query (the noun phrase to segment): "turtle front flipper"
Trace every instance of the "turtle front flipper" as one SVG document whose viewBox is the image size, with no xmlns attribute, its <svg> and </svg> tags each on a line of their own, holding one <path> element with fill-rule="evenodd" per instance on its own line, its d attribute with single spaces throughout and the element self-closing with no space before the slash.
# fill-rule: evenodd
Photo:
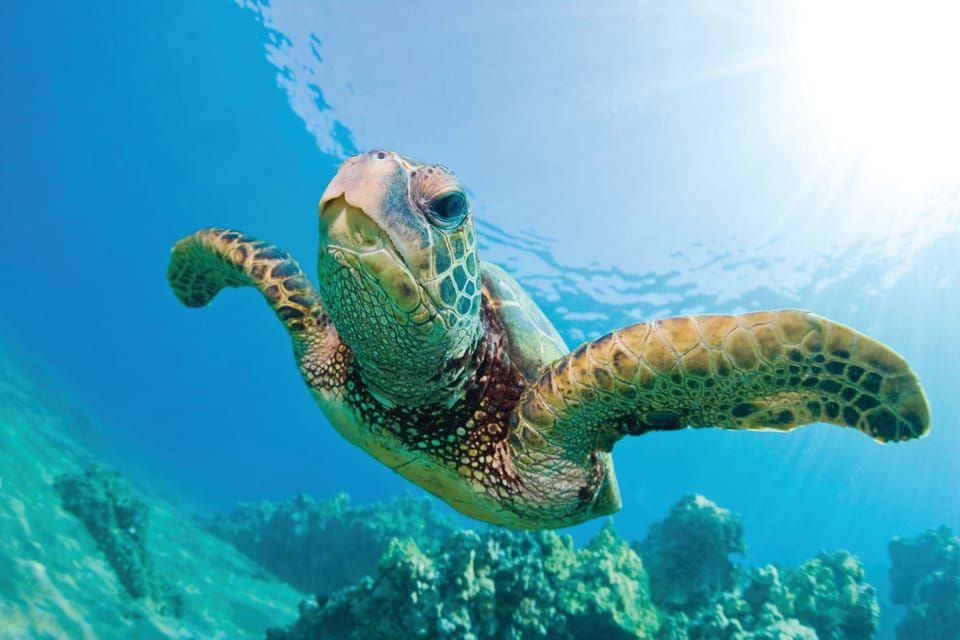
<svg viewBox="0 0 960 640">
<path fill-rule="evenodd" d="M 273 245 L 237 231 L 223 228 L 204 228 L 177 242 L 173 248 L 167 274 L 169 282 L 177 298 L 188 307 L 206 306 L 224 287 L 251 286 L 258 289 L 290 333 L 299 367 L 308 385 L 320 392 L 336 390 L 342 382 L 344 365 L 344 346 L 321 304 L 318 293 L 298 264 L 289 254 Z"/>
<path fill-rule="evenodd" d="M 693 427 L 788 431 L 798 426 L 821 421 L 856 428 L 880 442 L 905 440 L 923 436 L 929 428 L 929 408 L 922 387 L 904 359 L 884 345 L 845 326 L 804 311 L 786 310 L 735 315 L 709 315 L 666 319 L 627 327 L 585 344 L 544 370 L 524 394 L 518 407 L 517 434 L 535 433 L 573 458 L 595 451 L 607 451 L 623 436 Z"/>
<path fill-rule="evenodd" d="M 225 287 L 253 286 L 259 290 L 281 320 L 291 332 L 303 331 L 305 318 L 323 312 L 317 292 L 295 260 L 286 252 L 270 244 L 237 231 L 223 228 L 204 228 L 177 242 L 173 249 L 167 275 L 171 286 L 178 299 L 188 307 L 206 306 Z"/>
</svg>

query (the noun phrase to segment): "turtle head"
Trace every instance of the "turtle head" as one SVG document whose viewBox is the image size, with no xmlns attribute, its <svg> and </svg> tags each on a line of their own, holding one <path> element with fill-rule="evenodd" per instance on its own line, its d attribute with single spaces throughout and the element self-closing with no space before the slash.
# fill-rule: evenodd
<svg viewBox="0 0 960 640">
<path fill-rule="evenodd" d="M 324 192 L 319 207 L 319 237 L 318 267 L 321 298 L 339 333 L 356 358 L 363 381 L 380 400 L 389 404 L 425 404 L 444 396 L 455 402 L 457 393 L 437 394 L 463 383 L 466 365 L 480 338 L 481 283 L 475 235 L 469 203 L 462 186 L 451 171 L 439 165 L 424 164 L 389 151 L 372 151 L 346 160 Z"/>
</svg>

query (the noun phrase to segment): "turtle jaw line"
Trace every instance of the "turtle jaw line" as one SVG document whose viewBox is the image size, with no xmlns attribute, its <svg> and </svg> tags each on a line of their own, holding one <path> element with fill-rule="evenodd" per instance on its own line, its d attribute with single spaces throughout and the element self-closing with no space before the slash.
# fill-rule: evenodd
<svg viewBox="0 0 960 640">
<path fill-rule="evenodd" d="M 438 282 L 444 278 L 445 274 L 433 274 L 425 280 L 420 279 L 411 271 L 406 255 L 399 250 L 389 232 L 361 208 L 350 203 L 344 193 L 336 197 L 323 200 L 320 206 L 320 245 L 335 261 L 356 274 L 361 274 L 374 282 L 391 298 L 378 274 L 370 272 L 363 258 L 379 252 L 390 257 L 393 268 L 397 269 L 418 289 L 421 306 L 429 313 L 429 322 L 451 330 L 453 326 L 441 310 L 449 307 L 440 297 Z M 424 324 L 422 313 L 418 311 L 417 324 Z M 338 241 L 331 236 L 332 230 L 337 235 Z"/>
<path fill-rule="evenodd" d="M 423 332 L 428 334 L 427 326 L 443 325 L 443 317 L 428 287 L 424 287 L 412 271 L 391 237 L 375 220 L 361 209 L 350 204 L 345 197 L 341 196 L 323 204 L 320 213 L 320 239 L 321 251 L 350 274 L 360 288 L 368 290 L 378 289 L 402 315 L 406 316 L 406 323 L 423 327 Z"/>
<path fill-rule="evenodd" d="M 364 256 L 379 252 L 390 256 L 390 260 L 411 280 L 420 286 L 417 278 L 411 271 L 403 254 L 398 248 L 388 232 L 361 208 L 350 204 L 343 195 L 323 204 L 320 213 L 320 244 L 339 262 L 352 269 L 356 268 L 357 262 Z M 355 256 L 355 260 L 348 264 L 338 257 L 345 253 Z M 331 229 L 341 238 L 336 241 L 330 234 Z M 435 314 L 437 309 L 431 307 L 431 312 Z M 337 204 L 341 206 L 331 206 Z"/>
<path fill-rule="evenodd" d="M 324 251 L 364 289 L 377 288 L 410 318 L 417 324 L 435 324 L 442 319 L 431 296 L 419 283 L 393 248 L 389 240 L 379 249 L 359 251 L 355 248 L 333 243 L 327 243 Z M 397 276 L 408 285 L 405 289 L 404 301 L 398 300 L 396 282 Z M 390 280 L 390 270 L 393 274 L 394 282 Z"/>
</svg>

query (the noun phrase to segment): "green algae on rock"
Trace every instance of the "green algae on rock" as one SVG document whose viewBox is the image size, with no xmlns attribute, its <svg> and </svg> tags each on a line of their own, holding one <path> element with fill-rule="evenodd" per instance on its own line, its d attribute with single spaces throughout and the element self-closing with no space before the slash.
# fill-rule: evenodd
<svg viewBox="0 0 960 640">
<path fill-rule="evenodd" d="M 147 534 L 149 519 L 149 507 L 130 492 L 120 472 L 93 464 L 81 473 L 60 476 L 53 485 L 62 498 L 63 507 L 83 522 L 99 549 L 105 556 L 127 593 L 134 599 L 147 599 L 161 612 L 177 617 L 182 614 L 183 600 L 166 581 L 158 576 L 147 547 Z"/>
<path fill-rule="evenodd" d="M 789 574 L 787 585 L 794 597 L 794 606 L 797 618 L 815 629 L 820 640 L 865 640 L 872 637 L 879 625 L 879 606 L 875 588 L 866 583 L 863 566 L 857 558 L 844 549 L 831 552 L 822 552 L 815 558 L 807 561 Z"/>
<path fill-rule="evenodd" d="M 733 587 L 736 581 L 738 566 L 729 559 L 730 554 L 744 554 L 746 549 L 742 519 L 739 515 L 721 508 L 701 495 L 687 495 L 673 506 L 666 519 L 651 525 L 645 538 L 633 547 L 643 559 L 650 578 L 653 597 L 658 606 L 670 610 L 692 610 L 711 602 L 721 593 Z"/>
<path fill-rule="evenodd" d="M 661 615 L 662 626 L 658 639 L 664 640 L 817 640 L 818 636 L 814 629 L 794 617 L 794 596 L 782 582 L 779 569 L 772 564 L 741 573 L 736 587 L 715 597 L 710 603 L 693 610 L 665 613 Z"/>
<path fill-rule="evenodd" d="M 896 537 L 890 542 L 888 549 L 892 564 L 890 571 L 892 603 L 908 606 L 906 614 L 895 629 L 899 640 L 954 640 L 960 637 L 960 538 L 954 534 L 950 527 L 943 525 L 913 537 L 904 538 Z"/>
<path fill-rule="evenodd" d="M 574 638 L 591 637 L 597 629 L 610 628 L 610 638 L 629 638 L 644 637 L 649 630 L 657 626 L 657 616 L 651 600 L 649 581 L 641 559 L 626 542 L 618 537 L 610 519 L 604 527 L 576 557 L 577 561 L 561 584 L 561 593 L 568 611 L 568 627 Z"/>
<path fill-rule="evenodd" d="M 874 589 L 865 582 L 861 563 L 847 551 L 825 552 L 794 570 L 784 570 L 772 565 L 744 571 L 729 559 L 730 554 L 746 552 L 741 517 L 699 495 L 689 495 L 672 507 L 667 518 L 652 525 L 643 541 L 635 544 L 649 573 L 653 598 L 661 613 L 660 640 L 766 640 L 858 640 L 872 637 L 878 625 L 879 609 Z"/>
<path fill-rule="evenodd" d="M 683 640 L 858 640 L 871 638 L 877 628 L 879 609 L 874 589 L 865 582 L 862 564 L 847 551 L 824 552 L 793 570 L 771 565 L 745 570 L 730 561 L 729 554 L 745 552 L 741 517 L 694 494 L 676 503 L 665 520 L 653 524 L 643 542 L 630 545 L 619 538 L 610 521 L 584 549 L 575 549 L 571 538 L 551 531 L 522 532 L 493 528 L 481 532 L 457 531 L 436 549 L 423 549 L 410 537 L 391 539 L 375 573 L 355 585 L 301 604 L 300 618 L 290 629 L 271 629 L 268 640 L 407 638 L 486 640 L 548 638 L 575 640 L 580 638 Z"/>
<path fill-rule="evenodd" d="M 716 596 L 711 602 L 693 610 L 668 612 L 661 615 L 662 626 L 658 639 L 664 640 L 854 640 L 871 638 L 879 625 L 879 608 L 874 589 L 863 581 L 863 570 L 860 562 L 845 550 L 829 553 L 825 552 L 794 570 L 787 570 L 783 579 L 777 566 L 769 565 L 741 574 L 737 587 Z"/>
<path fill-rule="evenodd" d="M 327 594 L 356 582 L 375 571 L 378 561 L 392 538 L 409 536 L 423 550 L 435 550 L 442 541 L 458 529 L 457 522 L 437 509 L 433 500 L 403 495 L 384 502 L 352 506 L 346 493 L 342 493 L 330 499 L 319 501 L 301 494 L 276 504 L 265 501 L 254 504 L 242 504 L 228 514 L 215 517 L 211 525 L 211 530 L 278 577 L 308 593 Z"/>
<path fill-rule="evenodd" d="M 724 604 L 717 603 L 706 607 L 698 611 L 691 617 L 684 613 L 672 614 L 665 619 L 657 640 L 818 640 L 816 632 L 793 618 L 784 618 L 777 609 L 766 604 L 762 616 L 752 621 L 729 616 Z"/>
<path fill-rule="evenodd" d="M 301 618 L 290 630 L 271 630 L 269 640 L 298 640 L 316 637 L 359 640 L 389 637 L 399 640 L 425 638 L 469 640 L 554 638 L 561 640 L 588 637 L 617 639 L 654 638 L 659 621 L 650 598 L 648 580 L 640 559 L 609 525 L 584 549 L 576 552 L 571 539 L 550 531 L 520 532 L 492 528 L 482 532 L 462 531 L 455 534 L 435 553 L 426 554 L 410 539 L 391 541 L 375 575 L 317 602 L 301 605 Z"/>
</svg>

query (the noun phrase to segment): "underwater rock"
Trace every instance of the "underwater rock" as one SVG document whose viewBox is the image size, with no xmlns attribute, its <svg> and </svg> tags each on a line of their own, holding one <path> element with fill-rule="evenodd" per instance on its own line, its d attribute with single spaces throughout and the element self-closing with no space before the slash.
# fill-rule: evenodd
<svg viewBox="0 0 960 640">
<path fill-rule="evenodd" d="M 844 549 L 832 552 L 822 552 L 815 558 L 804 563 L 797 569 L 790 572 L 786 582 L 788 588 L 793 595 L 796 618 L 803 623 L 815 629 L 820 640 L 864 640 L 872 637 L 879 625 L 879 605 L 874 587 L 866 583 L 863 566 L 857 558 Z"/>
<path fill-rule="evenodd" d="M 862 564 L 847 551 L 824 552 L 794 570 L 769 565 L 745 571 L 730 561 L 728 555 L 745 552 L 741 516 L 720 508 L 702 496 L 687 496 L 674 506 L 665 520 L 652 525 L 644 541 L 631 545 L 619 538 L 610 521 L 584 548 L 576 550 L 570 537 L 550 531 L 519 532 L 500 528 L 455 532 L 442 545 L 425 548 L 409 536 L 391 539 L 372 574 L 353 585 L 300 604 L 300 618 L 289 629 L 270 629 L 268 640 L 330 638 L 336 640 L 366 640 L 375 638 L 463 640 L 555 638 L 559 640 L 656 638 L 660 640 L 858 640 L 870 638 L 877 629 L 879 610 L 874 589 L 865 582 Z"/>
<path fill-rule="evenodd" d="M 743 573 L 736 588 L 718 595 L 713 602 L 693 611 L 674 612 L 662 618 L 663 623 L 658 638 L 664 640 L 855 640 L 871 638 L 878 627 L 879 609 L 874 588 L 863 581 L 863 568 L 857 559 L 844 550 L 822 554 L 787 573 L 783 581 L 778 567 L 769 565 Z"/>
<path fill-rule="evenodd" d="M 577 561 L 561 584 L 561 598 L 564 602 L 563 610 L 568 612 L 568 627 L 575 638 L 598 637 L 595 630 L 607 628 L 611 630 L 606 637 L 644 637 L 647 632 L 658 627 L 658 618 L 651 599 L 649 580 L 641 559 L 632 549 L 629 544 L 618 537 L 610 520 L 604 527 L 576 557 Z M 616 633 L 621 629 L 630 634 Z"/>
<path fill-rule="evenodd" d="M 350 505 L 348 496 L 342 493 L 329 500 L 319 501 L 305 495 L 299 495 L 278 503 L 242 504 L 229 514 L 215 517 L 211 525 L 212 531 L 283 580 L 308 593 L 326 594 L 355 583 L 376 570 L 378 561 L 393 537 L 410 537 L 421 549 L 432 550 L 459 528 L 455 521 L 437 510 L 432 500 L 404 495 L 384 502 L 355 506 Z"/>
<path fill-rule="evenodd" d="M 675 612 L 665 619 L 658 638 L 662 640 L 716 640 L 818 640 L 815 630 L 792 617 L 794 596 L 781 581 L 779 571 L 773 564 L 742 573 L 738 587 L 719 596 L 716 601 L 691 613 Z"/>
<path fill-rule="evenodd" d="M 718 506 L 701 495 L 688 495 L 674 505 L 666 519 L 651 525 L 645 538 L 633 546 L 642 558 L 650 579 L 653 598 L 657 605 L 668 610 L 680 610 L 691 611 L 712 601 L 721 593 L 735 586 L 738 568 L 729 558 L 731 553 L 742 554 L 746 552 L 742 520 L 740 516 Z"/>
<path fill-rule="evenodd" d="M 766 565 L 749 571 L 741 591 L 743 603 L 753 612 L 759 612 L 766 607 L 772 607 L 786 615 L 793 615 L 795 597 L 781 581 L 780 572 L 775 565 Z"/>
<path fill-rule="evenodd" d="M 818 640 L 817 632 L 794 619 L 784 619 L 774 608 L 761 617 L 754 628 L 745 625 L 740 619 L 729 617 L 721 604 L 716 604 L 700 610 L 691 618 L 682 612 L 670 615 L 661 628 L 658 640 Z"/>
<path fill-rule="evenodd" d="M 149 507 L 132 495 L 119 471 L 113 470 L 94 464 L 81 473 L 60 476 L 54 483 L 54 487 L 61 497 L 63 507 L 82 522 L 109 563 L 126 592 L 134 599 L 150 599 L 159 612 L 178 617 L 182 614 L 182 597 L 174 592 L 168 583 L 158 577 L 147 549 L 147 531 L 149 520 Z"/>
<path fill-rule="evenodd" d="M 890 543 L 888 549 L 892 564 L 890 572 L 892 602 L 908 606 L 906 614 L 896 628 L 896 636 L 902 640 L 944 640 L 960 638 L 960 537 L 955 536 L 950 528 L 944 525 L 911 538 L 895 537 Z"/>
<path fill-rule="evenodd" d="M 782 640 L 858 640 L 871 637 L 878 627 L 879 607 L 874 589 L 864 581 L 864 572 L 861 563 L 846 551 L 823 553 L 794 570 L 784 571 L 772 565 L 745 571 L 729 560 L 729 554 L 746 552 L 741 516 L 716 505 L 702 496 L 690 494 L 673 506 L 667 518 L 652 525 L 643 541 L 635 544 L 649 575 L 654 602 L 663 610 L 659 637 L 663 640 L 712 640 L 716 639 L 733 640 L 773 639 Z"/>
<path fill-rule="evenodd" d="M 607 526 L 583 550 L 575 551 L 572 540 L 550 531 L 518 532 L 494 528 L 482 532 L 462 531 L 450 537 L 436 553 L 425 553 L 410 538 L 391 541 L 379 564 L 377 574 L 314 603 L 302 603 L 300 620 L 289 630 L 272 629 L 268 634 L 269 640 L 298 640 L 319 637 L 344 640 L 436 638 L 464 640 L 553 638 L 560 640 L 583 638 L 633 639 L 654 637 L 659 622 L 650 597 L 647 577 L 640 558 Z"/>
</svg>

